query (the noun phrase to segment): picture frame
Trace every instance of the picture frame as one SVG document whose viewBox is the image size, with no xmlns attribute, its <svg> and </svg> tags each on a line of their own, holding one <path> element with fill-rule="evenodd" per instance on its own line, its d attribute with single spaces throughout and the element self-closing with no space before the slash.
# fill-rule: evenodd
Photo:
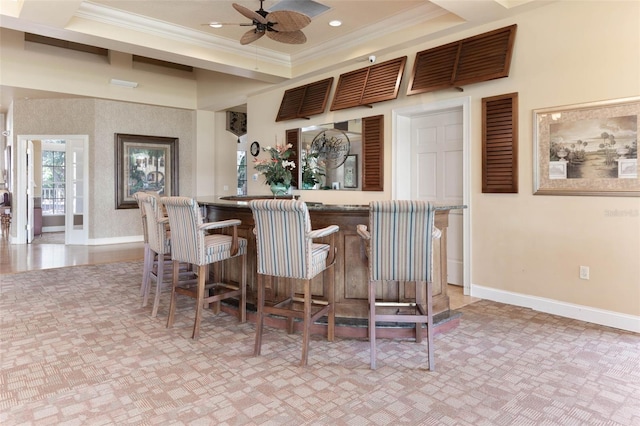
<svg viewBox="0 0 640 426">
<path fill-rule="evenodd" d="M 124 134 L 115 133 L 115 199 L 116 209 L 127 209 L 138 208 L 137 202 L 133 197 L 134 193 L 140 191 L 155 192 L 163 196 L 173 196 L 178 195 L 178 138 Z"/>
<path fill-rule="evenodd" d="M 356 154 L 351 154 L 346 157 L 344 164 L 344 188 L 358 188 L 358 180 L 357 165 L 358 163 Z"/>
<path fill-rule="evenodd" d="M 626 98 L 533 110 L 534 148 L 534 195 L 603 196 L 640 196 L 640 176 L 638 172 L 638 124 L 640 124 L 640 97 Z"/>
</svg>

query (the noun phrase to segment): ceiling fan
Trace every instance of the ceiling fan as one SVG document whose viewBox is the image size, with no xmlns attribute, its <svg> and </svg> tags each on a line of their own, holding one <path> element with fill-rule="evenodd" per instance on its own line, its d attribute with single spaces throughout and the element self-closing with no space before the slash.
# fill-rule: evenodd
<svg viewBox="0 0 640 426">
<path fill-rule="evenodd" d="M 250 23 L 235 24 L 245 26 L 253 26 L 256 27 L 248 31 L 241 37 L 240 42 L 243 45 L 249 44 L 257 40 L 266 34 L 270 38 L 281 43 L 294 44 L 302 44 L 306 42 L 306 36 L 301 30 L 311 22 L 311 18 L 306 15 L 299 12 L 288 10 L 282 10 L 270 12 L 263 9 L 263 0 L 260 0 L 260 10 L 254 11 L 236 3 L 233 3 L 233 7 L 240 13 L 247 18 L 253 21 Z M 226 24 L 213 23 L 208 25 L 213 26 L 230 25 Z"/>
</svg>

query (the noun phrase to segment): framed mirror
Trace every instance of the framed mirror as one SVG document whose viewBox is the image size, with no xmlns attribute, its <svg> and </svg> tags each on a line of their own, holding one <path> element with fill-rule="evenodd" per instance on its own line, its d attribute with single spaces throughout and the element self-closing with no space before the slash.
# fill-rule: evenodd
<svg viewBox="0 0 640 426">
<path fill-rule="evenodd" d="M 358 159 L 362 158 L 362 119 L 353 119 L 347 121 L 306 127 L 301 129 L 299 146 L 300 152 L 299 180 L 301 189 L 315 189 L 360 190 L 360 184 L 362 180 L 357 173 L 363 168 L 358 163 Z"/>
<path fill-rule="evenodd" d="M 299 189 L 307 189 L 377 191 L 384 191 L 384 115 L 375 115 L 346 121 L 291 129 L 286 130 L 286 141 L 292 145 L 295 155 L 294 161 L 298 172 L 295 186 Z"/>
</svg>

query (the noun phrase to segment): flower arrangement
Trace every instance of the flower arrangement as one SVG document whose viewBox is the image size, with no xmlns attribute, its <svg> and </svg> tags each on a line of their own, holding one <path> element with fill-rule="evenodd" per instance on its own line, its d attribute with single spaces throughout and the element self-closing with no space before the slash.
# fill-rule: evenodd
<svg viewBox="0 0 640 426">
<path fill-rule="evenodd" d="M 319 152 L 311 152 L 311 151 L 308 145 L 307 148 L 302 154 L 302 177 L 303 189 L 311 189 L 317 184 L 321 182 L 321 177 L 325 175 L 321 170 L 321 165 L 318 159 L 319 155 Z"/>
<path fill-rule="evenodd" d="M 264 147 L 263 152 L 269 152 L 270 158 L 266 159 L 254 159 L 254 168 L 260 173 L 264 175 L 266 184 L 270 185 L 275 184 L 281 184 L 288 188 L 291 184 L 292 178 L 292 171 L 295 167 L 295 162 L 287 160 L 292 154 L 292 144 L 280 145 L 276 144 L 275 148 L 270 146 Z"/>
</svg>

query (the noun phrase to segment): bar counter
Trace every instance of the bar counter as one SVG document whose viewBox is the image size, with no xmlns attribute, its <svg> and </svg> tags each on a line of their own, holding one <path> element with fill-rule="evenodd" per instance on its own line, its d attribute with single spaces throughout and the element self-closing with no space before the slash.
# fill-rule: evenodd
<svg viewBox="0 0 640 426">
<path fill-rule="evenodd" d="M 368 315 L 368 267 L 363 244 L 355 229 L 358 224 L 369 225 L 369 205 L 335 205 L 310 202 L 306 200 L 313 230 L 331 225 L 338 225 L 340 229 L 335 240 L 337 251 L 335 274 L 336 325 L 350 325 L 354 327 L 336 327 L 336 335 L 356 337 L 366 337 L 366 326 Z M 253 230 L 254 222 L 248 201 L 258 198 L 274 198 L 270 196 L 237 196 L 225 197 L 211 196 L 197 198 L 199 205 L 206 209 L 206 221 L 219 221 L 229 219 L 238 219 L 243 222 L 238 228 L 238 236 L 248 239 L 247 280 L 247 293 L 248 315 L 255 302 L 256 270 L 256 244 Z M 436 206 L 435 226 L 443 232 L 441 238 L 434 241 L 433 305 L 436 324 L 448 322 L 452 317 L 450 310 L 446 284 L 447 270 L 447 233 L 449 210 L 463 208 L 465 206 Z M 400 286 L 391 284 L 380 287 L 378 297 L 391 301 L 402 301 L 415 295 L 415 284 L 402 282 Z M 274 301 L 287 296 L 288 279 L 266 280 L 266 296 L 268 301 Z M 312 289 L 314 296 L 323 297 L 326 290 L 321 274 L 312 281 Z M 239 281 L 239 263 L 224 269 L 225 279 Z M 396 330 L 389 335 L 398 336 L 405 332 Z"/>
</svg>

